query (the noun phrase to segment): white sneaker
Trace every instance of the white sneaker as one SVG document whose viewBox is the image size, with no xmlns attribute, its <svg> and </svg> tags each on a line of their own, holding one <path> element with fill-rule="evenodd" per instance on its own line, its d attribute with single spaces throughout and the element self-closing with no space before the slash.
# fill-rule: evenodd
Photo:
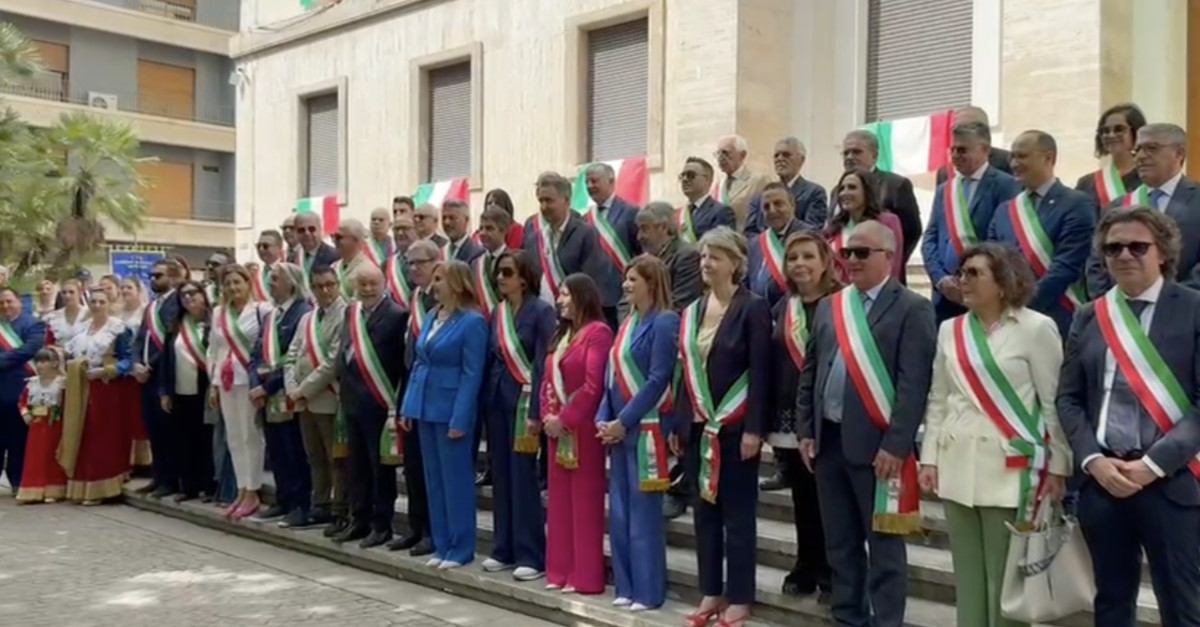
<svg viewBox="0 0 1200 627">
<path fill-rule="evenodd" d="M 562 593 L 565 594 L 572 594 L 576 593 L 576 588 L 573 586 L 569 585 L 563 588 L 562 589 Z"/>
<path fill-rule="evenodd" d="M 612 605 L 620 607 L 629 606 L 631 605 L 632 601 L 631 599 L 624 597 L 617 597 L 612 601 Z"/>
<path fill-rule="evenodd" d="M 560 590 L 561 586 L 557 584 L 552 583 L 548 583 L 545 587 L 545 590 L 551 591 Z"/>
<path fill-rule="evenodd" d="M 445 560 L 440 563 L 437 568 L 440 570 L 448 570 L 461 567 L 463 564 L 453 561 L 449 560 Z"/>
<path fill-rule="evenodd" d="M 442 562 L 440 558 L 435 557 L 431 557 L 425 564 L 425 566 L 430 567 L 439 567 Z"/>
<path fill-rule="evenodd" d="M 532 581 L 540 578 L 544 576 L 544 573 L 531 567 L 523 566 L 515 569 L 513 573 L 514 580 L 523 581 Z"/>
<path fill-rule="evenodd" d="M 483 570 L 490 573 L 513 569 L 513 565 L 504 563 L 498 560 L 491 558 L 486 558 L 481 565 Z"/>
<path fill-rule="evenodd" d="M 648 606 L 640 603 L 633 603 L 629 608 L 632 612 L 644 611 L 648 609 Z"/>
</svg>

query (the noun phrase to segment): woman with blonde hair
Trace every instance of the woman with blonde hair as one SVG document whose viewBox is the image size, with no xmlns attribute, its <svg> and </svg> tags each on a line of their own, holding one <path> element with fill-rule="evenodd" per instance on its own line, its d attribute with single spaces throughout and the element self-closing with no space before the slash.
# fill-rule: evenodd
<svg viewBox="0 0 1200 627">
<path fill-rule="evenodd" d="M 49 314 L 45 320 L 48 333 L 47 344 L 54 344 L 64 346 L 87 326 L 88 311 L 85 305 L 85 299 L 82 293 L 82 284 L 76 279 L 67 279 L 61 283 L 60 292 L 63 298 L 63 306 Z"/>
<path fill-rule="evenodd" d="M 141 386 L 135 379 L 129 377 L 121 379 L 117 384 L 127 395 L 121 406 L 127 409 L 123 413 L 131 439 L 131 462 L 134 466 L 147 467 L 151 465 L 151 453 L 149 439 L 146 432 L 141 410 Z M 130 275 L 119 281 L 117 293 L 117 300 L 111 308 L 113 316 L 123 323 L 133 338 L 137 337 L 146 312 L 147 303 L 146 292 L 142 281 L 134 275 Z M 111 277 L 104 277 L 101 281 L 102 286 Z"/>
<path fill-rule="evenodd" d="M 45 321 L 52 312 L 57 308 L 56 303 L 58 295 L 58 286 L 50 279 L 44 278 L 39 280 L 35 289 L 35 295 L 33 305 L 33 315 L 40 320 Z"/>
</svg>

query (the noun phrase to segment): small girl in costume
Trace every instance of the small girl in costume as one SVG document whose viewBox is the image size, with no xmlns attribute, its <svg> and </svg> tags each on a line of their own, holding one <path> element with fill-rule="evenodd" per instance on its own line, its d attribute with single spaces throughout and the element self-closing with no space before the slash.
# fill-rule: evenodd
<svg viewBox="0 0 1200 627">
<path fill-rule="evenodd" d="M 65 384 L 64 358 L 60 348 L 48 347 L 37 352 L 33 360 L 37 376 L 29 378 L 19 401 L 21 416 L 29 427 L 23 467 L 22 481 L 16 496 L 17 502 L 21 504 L 46 502 L 52 503 L 65 497 L 67 476 L 58 459 L 58 450 L 63 428 L 62 413 L 62 402 Z"/>
</svg>

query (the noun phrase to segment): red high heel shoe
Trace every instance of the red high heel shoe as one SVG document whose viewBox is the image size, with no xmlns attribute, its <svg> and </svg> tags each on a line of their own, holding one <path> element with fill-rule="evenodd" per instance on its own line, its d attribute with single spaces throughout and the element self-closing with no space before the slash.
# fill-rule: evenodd
<svg viewBox="0 0 1200 627">
<path fill-rule="evenodd" d="M 725 608 L 722 603 L 705 612 L 697 611 L 689 615 L 685 616 L 684 623 L 684 627 L 706 627 L 712 621 L 718 618 Z"/>
<path fill-rule="evenodd" d="M 716 627 L 744 627 L 750 619 L 750 615 L 746 614 L 741 617 L 731 621 L 723 618 L 717 623 Z"/>
</svg>

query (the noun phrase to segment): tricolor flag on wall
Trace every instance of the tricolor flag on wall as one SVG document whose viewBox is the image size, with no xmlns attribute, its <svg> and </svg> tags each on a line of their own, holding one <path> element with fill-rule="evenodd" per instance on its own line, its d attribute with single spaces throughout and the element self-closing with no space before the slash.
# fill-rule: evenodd
<svg viewBox="0 0 1200 627">
<path fill-rule="evenodd" d="M 880 149 L 877 166 L 881 170 L 890 171 L 904 176 L 908 176 L 935 171 L 947 163 L 954 115 L 952 110 L 926 116 L 873 122 L 864 127 L 878 137 Z"/>
<path fill-rule="evenodd" d="M 420 185 L 413 196 L 415 207 L 428 203 L 440 208 L 443 202 L 447 200 L 469 200 L 469 194 L 468 180 L 464 178 L 424 184 Z"/>
<path fill-rule="evenodd" d="M 645 157 L 634 157 L 625 159 L 602 162 L 610 166 L 616 174 L 615 185 L 615 194 L 628 202 L 640 207 L 646 203 L 648 195 L 648 177 Z M 586 183 L 586 172 L 590 163 L 579 167 L 576 180 L 574 184 L 571 202 L 571 207 L 576 210 L 582 212 L 595 204 L 588 194 Z"/>
<path fill-rule="evenodd" d="M 316 213 L 321 217 L 324 233 L 328 235 L 336 232 L 340 222 L 340 209 L 336 195 L 327 195 L 329 196 L 304 198 L 298 201 L 295 209 L 295 213 Z"/>
</svg>

